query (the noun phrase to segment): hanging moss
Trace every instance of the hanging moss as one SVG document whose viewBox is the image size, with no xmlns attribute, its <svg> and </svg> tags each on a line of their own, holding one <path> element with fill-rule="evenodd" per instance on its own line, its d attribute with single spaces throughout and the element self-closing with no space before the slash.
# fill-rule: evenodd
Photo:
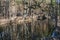
<svg viewBox="0 0 60 40">
<path fill-rule="evenodd" d="M 50 24 L 47 25 L 49 25 L 48 30 L 49 28 L 48 33 L 49 38 L 54 30 L 54 25 Z"/>
</svg>

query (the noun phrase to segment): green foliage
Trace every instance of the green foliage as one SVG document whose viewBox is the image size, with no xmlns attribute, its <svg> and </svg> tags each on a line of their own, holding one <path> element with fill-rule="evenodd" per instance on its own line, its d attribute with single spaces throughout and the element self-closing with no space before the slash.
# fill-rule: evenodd
<svg viewBox="0 0 60 40">
<path fill-rule="evenodd" d="M 22 3 L 22 0 L 16 0 L 16 2 L 18 5 Z"/>
<path fill-rule="evenodd" d="M 2 32 L 3 31 L 3 27 L 1 25 L 0 27 L 0 32 Z"/>
<path fill-rule="evenodd" d="M 55 5 L 56 5 L 56 0 L 52 0 L 52 4 Z"/>
</svg>

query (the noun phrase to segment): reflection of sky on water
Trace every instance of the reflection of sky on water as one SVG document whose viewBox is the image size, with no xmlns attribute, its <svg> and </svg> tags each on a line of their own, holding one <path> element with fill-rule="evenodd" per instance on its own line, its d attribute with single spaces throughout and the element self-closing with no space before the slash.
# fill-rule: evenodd
<svg viewBox="0 0 60 40">
<path fill-rule="evenodd" d="M 56 0 L 56 1 L 59 5 L 60 1 L 60 0 Z"/>
<path fill-rule="evenodd" d="M 1 32 L 0 34 L 0 38 L 4 36 L 4 32 Z"/>
</svg>

